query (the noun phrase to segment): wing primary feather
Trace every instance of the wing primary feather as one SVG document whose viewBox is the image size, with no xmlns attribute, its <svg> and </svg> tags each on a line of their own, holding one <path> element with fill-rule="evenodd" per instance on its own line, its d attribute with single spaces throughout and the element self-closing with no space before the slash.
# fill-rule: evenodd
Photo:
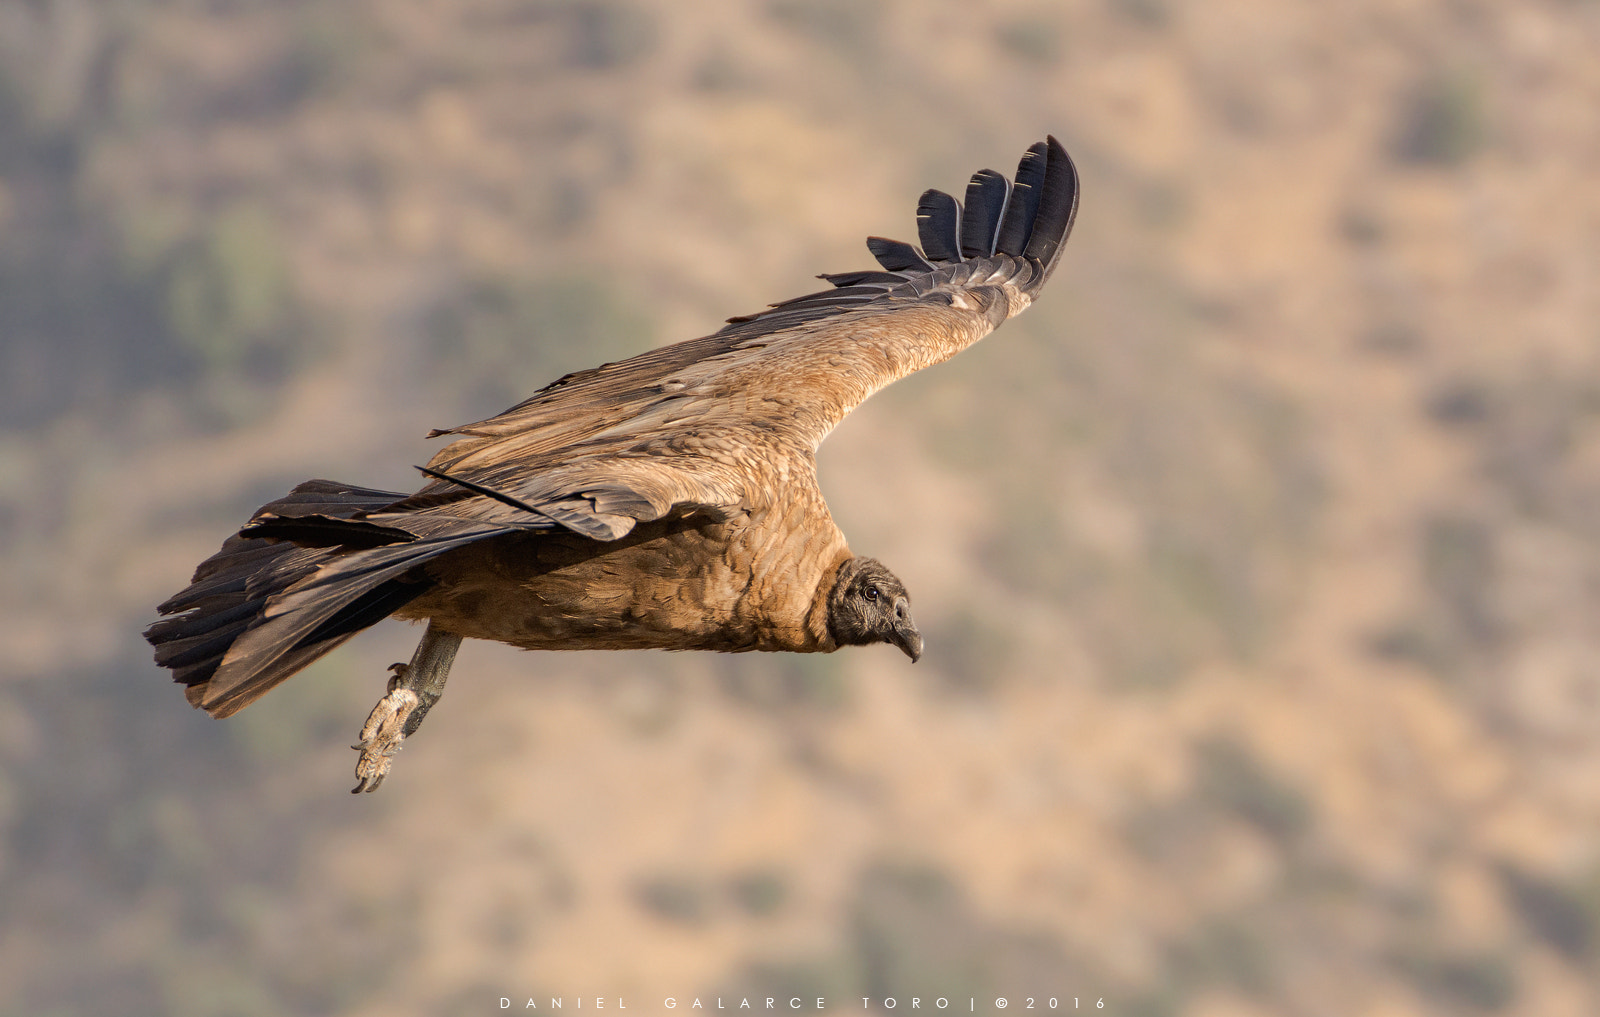
<svg viewBox="0 0 1600 1017">
<path fill-rule="evenodd" d="M 902 274 L 872 270 L 864 270 L 855 272 L 841 273 L 827 273 L 817 276 L 838 287 L 853 286 L 863 284 L 869 284 L 891 286 L 899 285 L 906 280 Z"/>
<path fill-rule="evenodd" d="M 961 247 L 963 255 L 969 258 L 987 257 L 993 255 L 999 226 L 1002 221 L 1011 187 L 1009 180 L 1003 175 L 991 169 L 983 169 L 973 176 L 966 191 L 966 201 L 960 228 Z"/>
<path fill-rule="evenodd" d="M 1019 163 L 1009 202 L 996 239 L 996 252 L 1021 257 L 1029 239 L 1045 178 L 1048 146 L 1047 142 L 1041 141 L 1030 147 Z"/>
<path fill-rule="evenodd" d="M 929 260 L 936 262 L 958 262 L 962 260 L 960 238 L 961 206 L 951 195 L 931 188 L 922 194 L 917 209 L 919 239 L 924 253 Z"/>
<path fill-rule="evenodd" d="M 1054 137 L 1047 138 L 1047 161 L 1030 238 L 1024 252 L 1025 256 L 1040 263 L 1043 272 L 1032 281 L 1030 291 L 1036 291 L 1050 275 L 1074 223 L 1078 205 L 1079 183 L 1076 169 L 1069 155 Z"/>
<path fill-rule="evenodd" d="M 428 476 L 454 484 L 512 507 L 517 508 L 559 524 L 553 516 L 515 497 L 486 486 L 422 466 L 417 466 L 416 469 Z"/>
<path fill-rule="evenodd" d="M 340 546 L 353 549 L 374 547 L 392 543 L 414 541 L 417 535 L 400 528 L 384 526 L 360 520 L 335 518 L 323 514 L 289 517 L 270 514 L 260 514 L 238 532 L 244 538 L 262 538 L 287 540 L 308 547 L 329 547 Z"/>
<path fill-rule="evenodd" d="M 823 290 L 770 305 L 773 309 L 789 308 L 802 303 L 842 301 L 847 298 L 873 298 L 882 296 L 885 292 L 885 287 L 881 285 L 840 286 L 831 290 Z M 897 284 L 904 281 L 899 277 L 894 277 Z"/>
<path fill-rule="evenodd" d="M 884 268 L 892 273 L 912 270 L 932 272 L 934 268 L 913 246 L 905 242 L 874 236 L 867 239 L 868 249 Z"/>
</svg>

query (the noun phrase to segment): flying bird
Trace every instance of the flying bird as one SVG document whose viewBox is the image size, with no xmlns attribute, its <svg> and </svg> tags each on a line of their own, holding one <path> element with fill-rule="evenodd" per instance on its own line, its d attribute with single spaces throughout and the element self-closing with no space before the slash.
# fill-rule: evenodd
<svg viewBox="0 0 1600 1017">
<path fill-rule="evenodd" d="M 422 468 L 427 484 L 411 495 L 313 479 L 263 507 L 195 571 L 191 585 L 165 602 L 145 636 L 193 705 L 217 717 L 229 717 L 358 632 L 389 616 L 428 622 L 411 663 L 394 665 L 389 687 L 361 730 L 356 792 L 376 790 L 390 770 L 393 755 L 438 700 L 463 638 L 495 640 L 523 648 L 831 652 L 843 646 L 891 643 L 916 662 L 924 647 L 903 582 L 874 558 L 852 555 L 819 490 L 814 456 L 823 439 L 855 407 L 888 383 L 953 356 L 1030 306 L 1057 263 L 1077 212 L 1079 187 L 1074 164 L 1053 136 L 1028 148 L 1012 180 L 990 169 L 973 175 L 962 202 L 936 189 L 923 193 L 917 207 L 919 246 L 872 236 L 866 243 L 881 268 L 822 276 L 832 287 L 734 318 L 715 333 L 565 376 L 497 416 L 430 434 L 454 438 Z"/>
</svg>

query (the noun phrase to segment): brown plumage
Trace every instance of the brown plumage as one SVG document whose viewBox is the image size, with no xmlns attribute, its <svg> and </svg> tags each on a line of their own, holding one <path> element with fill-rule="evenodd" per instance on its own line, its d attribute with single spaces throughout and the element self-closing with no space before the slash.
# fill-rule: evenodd
<svg viewBox="0 0 1600 1017">
<path fill-rule="evenodd" d="M 867 242 L 883 269 L 824 276 L 834 288 L 772 306 L 709 335 L 565 377 L 496 417 L 433 434 L 455 437 L 424 468 L 430 483 L 411 496 L 312 480 L 264 507 L 196 571 L 192 585 L 165 603 L 146 636 L 196 707 L 227 717 L 357 632 L 387 616 L 429 620 L 428 636 L 363 730 L 362 789 L 378 785 L 393 751 L 437 699 L 460 637 L 491 639 L 530 649 L 633 648 L 830 652 L 841 646 L 888 641 L 916 660 L 922 649 L 903 585 L 880 562 L 852 556 L 817 486 L 814 453 L 831 429 L 871 394 L 906 374 L 950 358 L 1029 306 L 1054 267 L 1076 214 L 1077 171 L 1053 137 L 1028 149 L 1013 183 L 991 170 L 974 175 L 963 205 L 939 191 L 926 191 L 917 207 L 920 247 L 875 237 Z"/>
</svg>

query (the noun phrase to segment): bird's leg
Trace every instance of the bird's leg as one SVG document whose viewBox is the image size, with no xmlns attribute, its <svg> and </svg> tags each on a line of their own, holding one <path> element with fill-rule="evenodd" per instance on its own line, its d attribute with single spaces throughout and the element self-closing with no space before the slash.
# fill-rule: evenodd
<svg viewBox="0 0 1600 1017">
<path fill-rule="evenodd" d="M 442 695 L 452 663 L 462 640 L 458 634 L 442 631 L 431 621 L 409 664 L 391 665 L 394 675 L 389 681 L 387 694 L 374 707 L 360 733 L 360 742 L 353 747 L 361 752 L 356 769 L 359 782 L 351 793 L 376 791 L 390 770 L 393 755 L 398 751 L 404 738 L 415 733 L 427 713 Z"/>
</svg>

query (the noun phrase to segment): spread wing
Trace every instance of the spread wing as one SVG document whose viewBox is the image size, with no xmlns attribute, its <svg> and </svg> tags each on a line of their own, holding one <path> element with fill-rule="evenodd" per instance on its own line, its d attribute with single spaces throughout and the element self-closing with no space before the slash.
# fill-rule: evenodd
<svg viewBox="0 0 1600 1017">
<path fill-rule="evenodd" d="M 727 510 L 761 503 L 777 484 L 813 481 L 814 451 L 835 425 L 872 393 L 914 371 L 946 360 L 1029 306 L 1055 267 L 1076 215 L 1079 189 L 1075 166 L 1053 136 L 1027 150 L 1012 181 L 989 169 L 972 177 L 963 203 L 935 189 L 923 193 L 917 212 L 920 246 L 874 237 L 867 242 L 881 269 L 821 276 L 833 287 L 780 303 L 758 313 L 733 319 L 716 333 L 566 376 L 495 418 L 435 433 L 459 436 L 428 463 L 431 482 L 416 495 L 367 517 L 377 522 L 396 514 L 444 515 L 515 526 L 563 526 L 598 539 L 614 539 L 675 509 Z"/>
</svg>

